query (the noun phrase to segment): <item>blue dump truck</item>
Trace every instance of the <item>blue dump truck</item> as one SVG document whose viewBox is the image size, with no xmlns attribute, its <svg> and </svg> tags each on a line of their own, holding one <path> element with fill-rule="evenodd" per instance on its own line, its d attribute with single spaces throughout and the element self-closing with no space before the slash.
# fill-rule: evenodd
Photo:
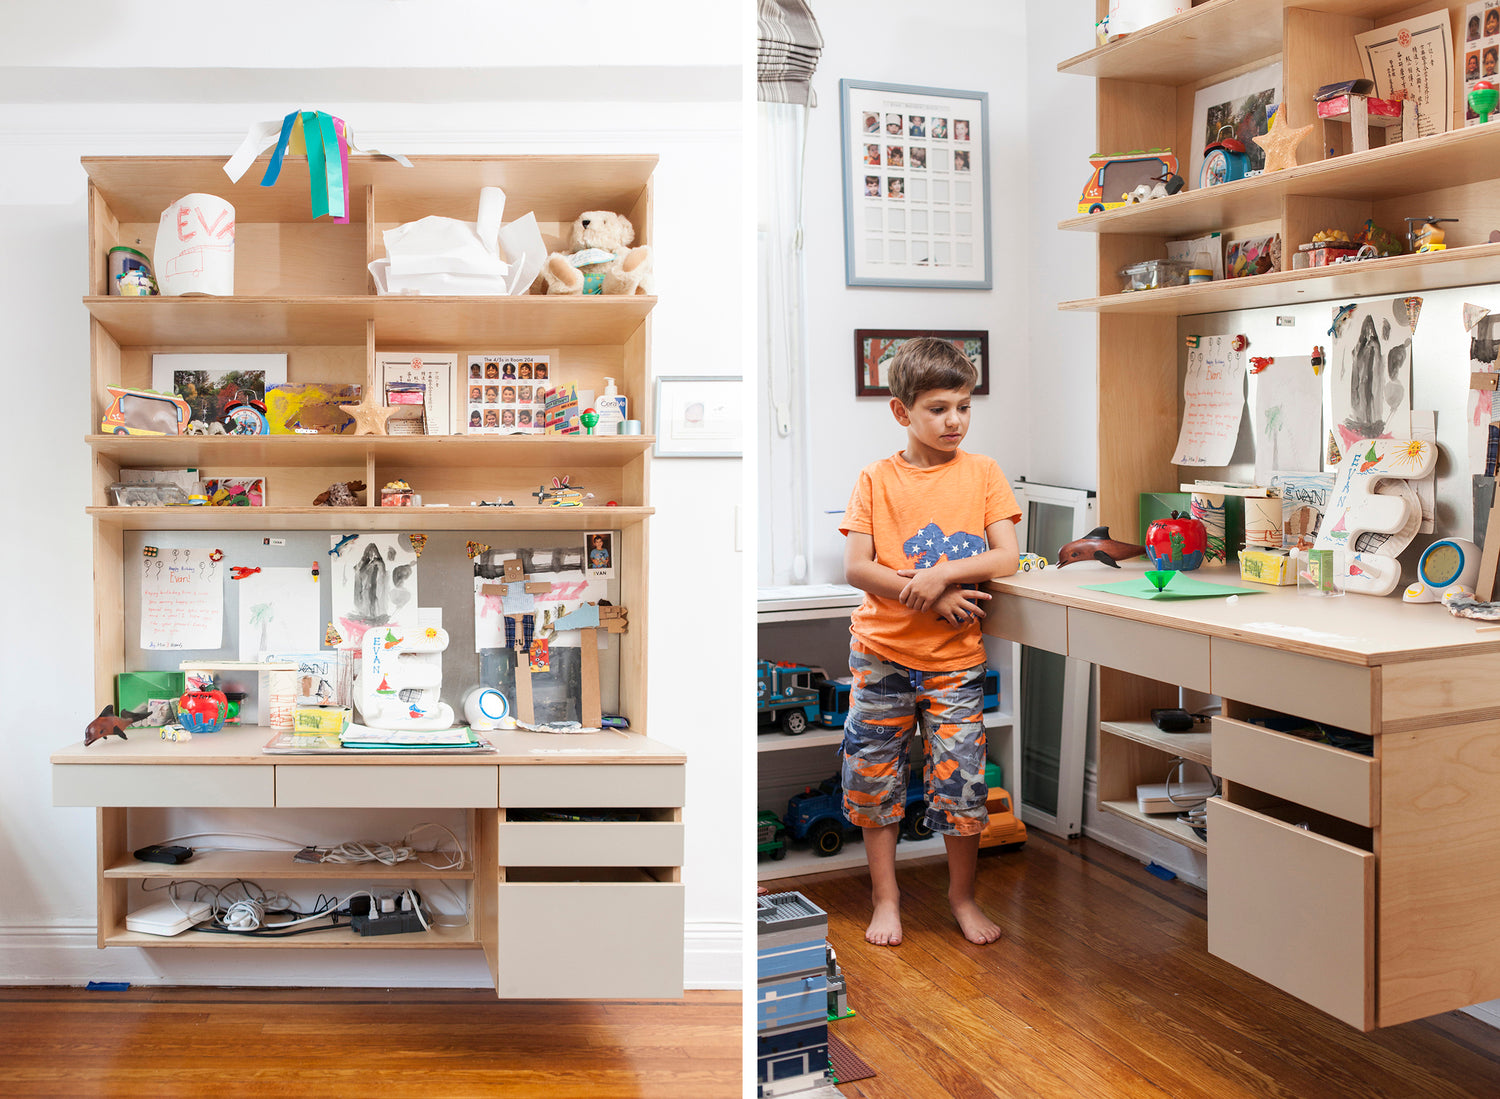
<svg viewBox="0 0 1500 1099">
<path fill-rule="evenodd" d="M 758 722 L 761 727 L 778 727 L 788 735 L 799 735 L 820 716 L 819 693 L 814 684 L 815 677 L 822 678 L 819 670 L 797 664 L 759 660 L 757 666 L 757 700 Z"/>
<path fill-rule="evenodd" d="M 841 850 L 845 839 L 859 833 L 861 829 L 850 822 L 843 812 L 841 777 L 835 774 L 815 787 L 810 787 L 790 798 L 784 820 L 788 837 L 797 840 L 810 839 L 816 854 L 820 856 L 833 856 Z M 908 785 L 905 815 L 901 827 L 901 838 L 912 840 L 926 839 L 933 834 L 925 819 L 927 809 L 922 775 L 919 767 L 914 766 Z"/>
</svg>

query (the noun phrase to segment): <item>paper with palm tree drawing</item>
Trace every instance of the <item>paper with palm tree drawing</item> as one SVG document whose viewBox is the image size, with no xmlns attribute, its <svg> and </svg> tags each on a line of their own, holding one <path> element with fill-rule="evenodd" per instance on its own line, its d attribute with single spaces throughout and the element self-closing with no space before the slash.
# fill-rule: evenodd
<svg viewBox="0 0 1500 1099">
<path fill-rule="evenodd" d="M 1250 377 L 1251 403 L 1253 412 L 1255 449 L 1255 484 L 1266 485 L 1275 470 L 1310 470 L 1319 468 L 1321 436 L 1321 379 L 1312 369 L 1310 356 L 1278 356 L 1263 371 Z"/>
<path fill-rule="evenodd" d="M 260 659 L 264 652 L 315 652 L 320 647 L 319 618 L 319 583 L 313 578 L 310 567 L 263 567 L 260 571 L 228 584 L 238 597 L 239 659 L 249 661 Z"/>
</svg>

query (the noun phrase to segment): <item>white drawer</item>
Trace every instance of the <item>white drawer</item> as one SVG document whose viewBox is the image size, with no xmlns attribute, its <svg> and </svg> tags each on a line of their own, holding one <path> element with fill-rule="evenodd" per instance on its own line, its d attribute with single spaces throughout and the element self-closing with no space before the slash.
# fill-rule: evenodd
<svg viewBox="0 0 1500 1099">
<path fill-rule="evenodd" d="M 996 592 L 984 608 L 986 616 L 982 625 L 983 633 L 1066 656 L 1068 649 L 1067 612 L 1064 606 L 1023 597 Z"/>
<path fill-rule="evenodd" d="M 1209 893 L 1208 951 L 1361 1030 L 1373 1029 L 1375 1006 L 1374 966 L 1375 855 L 1260 812 L 1216 798 L 1208 802 Z"/>
<path fill-rule="evenodd" d="M 1223 697 L 1252 703 L 1364 733 L 1371 733 L 1372 683 L 1370 668 L 1242 642 L 1214 639 L 1211 646 L 1211 692 Z"/>
<path fill-rule="evenodd" d="M 308 764 L 276 766 L 276 805 L 280 807 L 388 808 L 495 808 L 495 764 L 477 766 L 441 765 L 326 765 Z"/>
<path fill-rule="evenodd" d="M 1212 767 L 1218 776 L 1361 825 L 1373 827 L 1379 824 L 1380 810 L 1379 762 L 1370 757 L 1227 718 L 1213 718 Z"/>
<path fill-rule="evenodd" d="M 684 890 L 682 884 L 644 880 L 507 882 L 497 885 L 497 927 L 496 986 L 500 998 L 681 998 L 683 989 Z M 620 878 L 637 878 L 641 876 L 623 872 Z"/>
<path fill-rule="evenodd" d="M 1068 613 L 1068 655 L 1073 658 L 1200 691 L 1209 690 L 1209 640 L 1206 636 L 1098 613 L 1069 608 Z"/>
<path fill-rule="evenodd" d="M 502 765 L 499 770 L 498 794 L 500 807 L 552 808 L 573 807 L 681 807 L 684 800 L 684 767 L 679 764 L 589 764 L 572 765 Z"/>
<path fill-rule="evenodd" d="M 171 765 L 71 764 L 52 766 L 54 806 L 171 807 L 270 807 L 275 804 L 273 766 L 175 764 Z"/>
<path fill-rule="evenodd" d="M 502 822 L 498 824 L 497 856 L 500 866 L 628 866 L 677 867 L 683 862 L 683 827 L 680 822 L 649 821 L 597 822 L 592 821 Z"/>
</svg>

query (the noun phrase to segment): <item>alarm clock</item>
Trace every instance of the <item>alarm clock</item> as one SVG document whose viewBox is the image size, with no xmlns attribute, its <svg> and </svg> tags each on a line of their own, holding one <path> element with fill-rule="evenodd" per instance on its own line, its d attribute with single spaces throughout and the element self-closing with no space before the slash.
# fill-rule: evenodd
<svg viewBox="0 0 1500 1099">
<path fill-rule="evenodd" d="M 1244 143 L 1232 137 L 1223 136 L 1226 130 L 1233 134 L 1233 128 L 1227 125 L 1220 128 L 1218 139 L 1205 148 L 1199 186 L 1208 187 L 1245 178 L 1250 165 L 1249 157 Z"/>
<path fill-rule="evenodd" d="M 1472 592 L 1477 574 L 1481 555 L 1475 544 L 1463 539 L 1449 538 L 1435 541 L 1421 553 L 1417 566 L 1418 580 L 1405 589 L 1403 601 L 1408 603 L 1439 602 L 1447 591 L 1457 589 Z"/>
<path fill-rule="evenodd" d="M 509 716 L 509 705 L 503 694 L 496 689 L 484 687 L 475 687 L 466 696 L 463 706 L 463 712 L 471 728 L 476 731 L 490 731 L 507 724 L 506 720 Z"/>
</svg>

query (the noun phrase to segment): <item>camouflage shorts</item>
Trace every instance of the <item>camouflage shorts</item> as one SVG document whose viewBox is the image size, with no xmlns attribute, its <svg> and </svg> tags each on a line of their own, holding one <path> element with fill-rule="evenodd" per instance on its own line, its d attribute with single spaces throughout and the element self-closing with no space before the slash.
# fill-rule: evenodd
<svg viewBox="0 0 1500 1099">
<path fill-rule="evenodd" d="M 845 813 L 855 826 L 877 827 L 901 821 L 905 812 L 911 738 L 920 720 L 925 742 L 924 790 L 927 822 L 934 832 L 958 836 L 979 834 L 987 822 L 985 782 L 986 742 L 982 717 L 984 665 L 956 672 L 924 672 L 907 668 L 851 647 L 850 660 L 853 684 L 842 749 L 842 774 Z"/>
</svg>

